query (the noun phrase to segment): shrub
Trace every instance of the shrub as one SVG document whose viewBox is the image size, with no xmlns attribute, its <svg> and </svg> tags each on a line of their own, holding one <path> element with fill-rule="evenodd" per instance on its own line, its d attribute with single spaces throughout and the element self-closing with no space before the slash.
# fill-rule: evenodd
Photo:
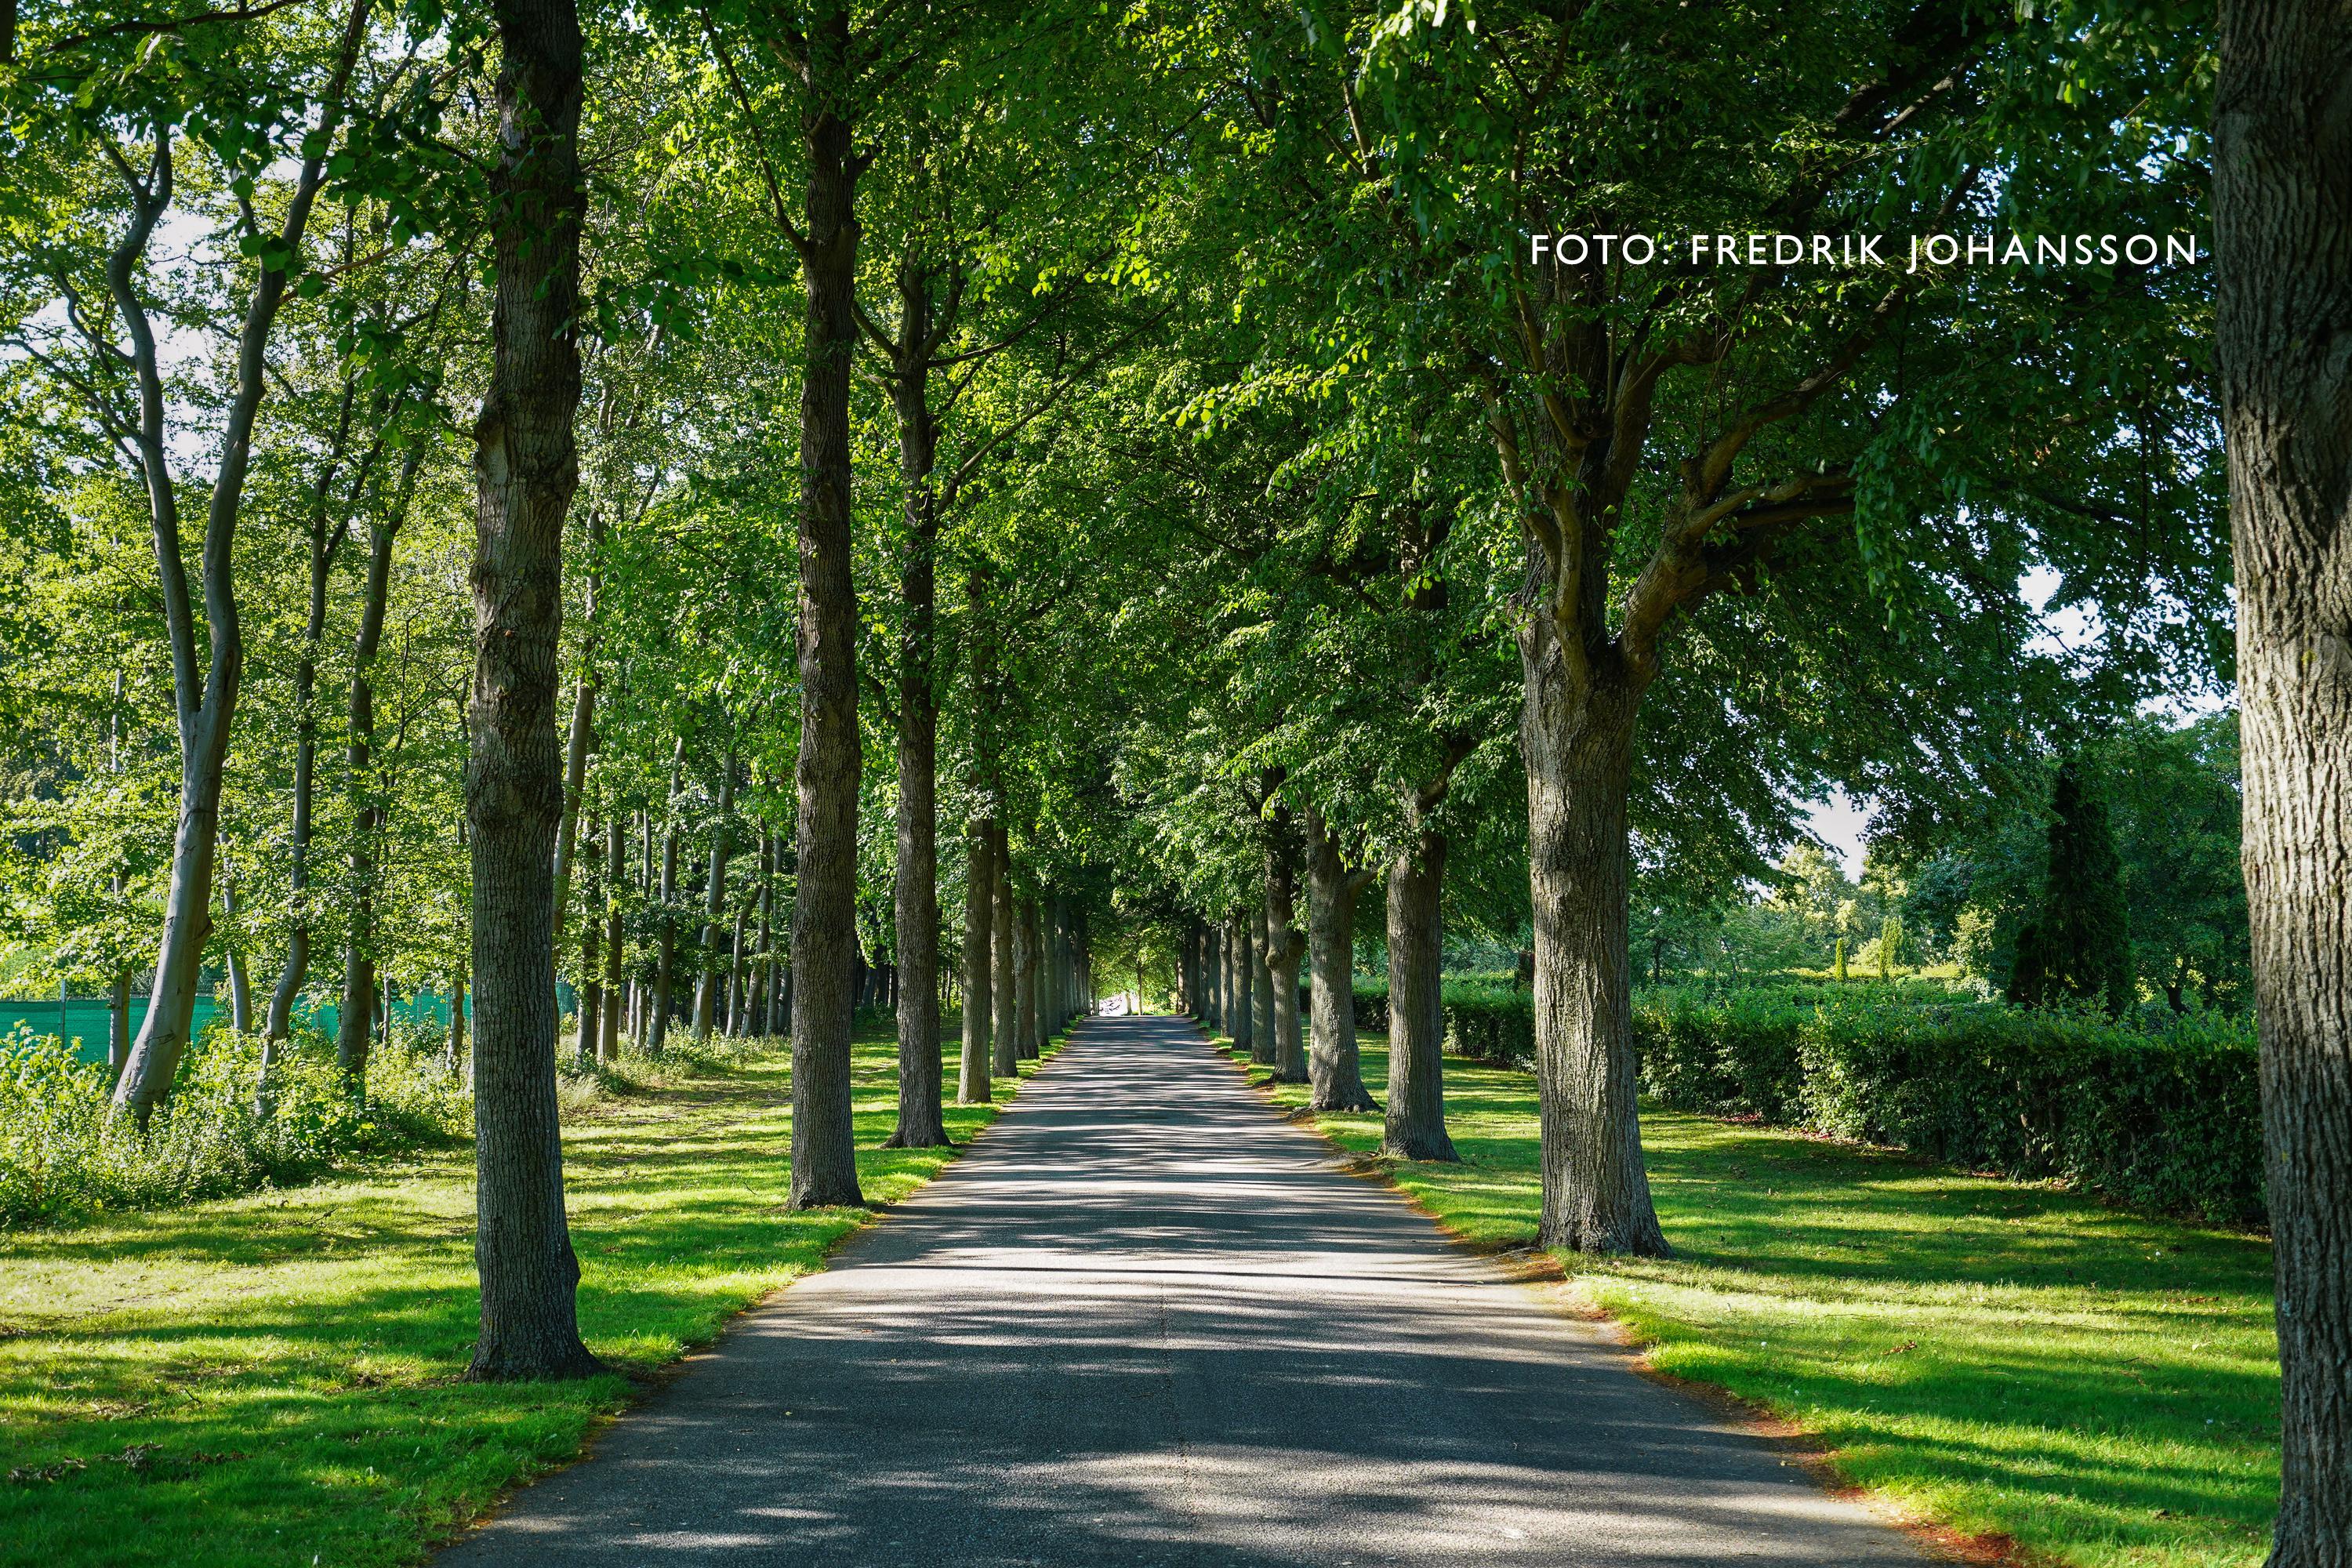
<svg viewBox="0 0 2352 1568">
<path fill-rule="evenodd" d="M 1507 982 L 1481 979 L 1446 981 L 1442 991 L 1448 1045 L 1458 1054 L 1502 1066 L 1532 1068 L 1534 1058 L 1532 994 Z"/>
<path fill-rule="evenodd" d="M 110 1108 L 107 1068 L 81 1061 L 56 1037 L 36 1037 L 21 1029 L 0 1042 L 0 1227 L 85 1211 L 158 1206 L 316 1178 L 342 1159 L 446 1142 L 470 1131 L 470 1097 L 436 1051 L 415 1049 L 399 1040 L 371 1057 L 364 1109 L 349 1096 L 324 1037 L 303 1029 L 272 1072 L 273 1114 L 257 1116 L 251 1103 L 259 1065 L 259 1039 L 222 1029 L 208 1032 L 185 1054 L 169 1096 L 143 1131 Z"/>
<path fill-rule="evenodd" d="M 2264 1216 L 2257 1047 L 2251 1025 L 2213 1015 L 2190 1015 L 2152 1030 L 2082 1013 L 2040 1011 L 1981 1002 L 1923 1008 L 1853 1005 L 1822 1008 L 1800 1028 L 1802 1124 L 1835 1135 L 1900 1146 L 1934 1159 L 2026 1179 L 2053 1177 L 2140 1208 L 2198 1215 L 2227 1223 L 2256 1223 Z"/>
</svg>

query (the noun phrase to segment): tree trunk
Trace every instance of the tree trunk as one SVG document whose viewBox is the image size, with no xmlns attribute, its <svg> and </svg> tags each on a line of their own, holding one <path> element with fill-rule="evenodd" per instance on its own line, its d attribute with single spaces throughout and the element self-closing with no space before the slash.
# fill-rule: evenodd
<svg viewBox="0 0 2352 1568">
<path fill-rule="evenodd" d="M 553 868 L 555 938 L 560 942 L 568 910 L 572 870 L 587 758 L 594 747 L 594 711 L 599 691 L 596 663 L 602 560 L 606 534 L 605 512 L 599 507 L 591 509 L 585 552 L 590 563 L 584 600 L 585 638 L 565 750 L 563 805 L 559 823 Z"/>
<path fill-rule="evenodd" d="M 709 1040 L 719 1005 L 717 954 L 721 919 L 726 910 L 728 868 L 732 853 L 731 828 L 735 784 L 735 759 L 731 747 L 725 756 L 708 873 L 704 924 L 702 930 L 702 963 L 694 1004 L 693 1036 L 698 1044 Z"/>
<path fill-rule="evenodd" d="M 582 39 L 572 0 L 496 0 L 503 58 L 499 80 L 500 145 L 491 181 L 496 268 L 493 374 L 477 422 L 478 533 L 472 576 L 478 622 L 467 790 L 475 906 L 471 967 L 478 990 L 474 1061 L 478 1171 L 477 1260 L 481 1282 L 480 1333 L 467 1375 L 476 1381 L 585 1376 L 604 1370 L 578 1336 L 575 1300 L 580 1271 L 566 1224 L 556 1092 L 552 852 L 563 788 L 554 721 L 562 612 L 561 536 L 578 471 L 573 432 L 581 377 L 574 331 L 582 207 L 576 138 L 582 100 Z"/>
<path fill-rule="evenodd" d="M 991 820 L 981 818 L 969 823 L 966 829 L 966 881 L 961 1045 L 958 1100 L 962 1104 L 986 1103 L 992 1099 L 992 938 L 994 826 Z"/>
<path fill-rule="evenodd" d="M 658 1057 L 664 1051 L 674 1006 L 673 993 L 676 950 L 676 910 L 680 844 L 677 816 L 684 743 L 681 736 L 674 752 L 667 821 L 664 831 L 656 896 L 658 934 L 651 995 L 647 1007 L 645 1050 L 648 1056 Z"/>
<path fill-rule="evenodd" d="M 2352 23 L 2342 5 L 2223 4 L 2214 167 L 2215 242 L 2221 399 L 2231 474 L 2244 776 L 2244 842 L 2265 1133 L 2267 1195 L 2276 1268 L 2284 1467 L 2271 1568 L 2342 1568 L 2352 1562 L 2352 564 L 2343 549 L 2352 512 Z"/>
<path fill-rule="evenodd" d="M 734 917 L 730 967 L 719 1010 L 724 1019 L 724 1032 L 730 1037 L 742 1037 L 748 1031 L 749 1002 L 746 982 L 747 957 L 746 940 L 751 905 L 747 902 L 737 905 Z"/>
<path fill-rule="evenodd" d="M 309 597 L 303 642 L 294 676 L 296 737 L 289 838 L 289 928 L 288 950 L 265 1022 L 261 1088 L 257 1089 L 257 1113 L 268 1115 L 267 1082 L 276 1054 L 274 1046 L 290 1037 L 291 1009 L 305 984 L 311 947 L 309 853 L 312 836 L 317 731 L 316 680 L 318 653 L 323 637 L 331 565 L 341 535 L 339 529 L 331 537 L 326 496 L 331 479 L 331 468 L 313 484 L 314 507 L 310 537 Z M 343 419 L 348 424 L 354 392 L 348 385 L 343 401 Z"/>
<path fill-rule="evenodd" d="M 1017 900 L 1015 936 L 1016 1058 L 1035 1059 L 1039 1057 L 1038 1034 L 1039 1004 L 1038 983 L 1040 965 L 1037 901 L 1033 898 Z"/>
<path fill-rule="evenodd" d="M 1372 1111 L 1380 1109 L 1363 1085 L 1354 1016 L 1352 966 L 1356 902 L 1367 879 L 1345 866 L 1339 841 L 1318 813 L 1308 813 L 1307 819 L 1311 853 L 1309 869 L 1309 940 L 1312 1026 L 1307 1068 L 1311 1088 L 1309 1109 L 1319 1111 Z"/>
<path fill-rule="evenodd" d="M 455 971 L 452 981 L 451 1016 L 448 1026 L 446 1049 L 448 1070 L 454 1075 L 464 1061 L 467 1037 L 466 1016 L 467 990 L 467 975 L 466 964 L 461 961 Z"/>
<path fill-rule="evenodd" d="M 1008 830 L 1001 821 L 996 826 L 995 880 L 992 921 L 993 942 L 993 979 L 995 1011 L 992 1028 L 992 1071 L 996 1077 L 1017 1077 L 1019 1056 L 1018 917 L 1009 868 Z"/>
<path fill-rule="evenodd" d="M 1273 993 L 1273 1032 L 1275 1038 L 1275 1084 L 1307 1084 L 1308 1054 L 1298 1032 L 1298 969 L 1308 944 L 1298 931 L 1298 900 L 1289 837 L 1289 811 L 1280 811 L 1274 836 L 1265 847 L 1265 945 L 1261 946 L 1261 973 L 1253 976 Z"/>
<path fill-rule="evenodd" d="M 574 1055 L 583 1069 L 594 1060 L 602 1030 L 604 994 L 602 980 L 602 887 L 596 847 L 596 826 L 592 819 L 585 825 L 590 850 L 583 889 L 583 917 L 580 923 L 579 1016 Z M 560 931 L 562 921 L 560 910 L 556 929 Z"/>
<path fill-rule="evenodd" d="M 1390 867 L 1387 892 L 1387 937 L 1389 952 L 1390 1068 L 1383 1152 L 1400 1159 L 1454 1162 L 1459 1159 L 1445 1128 L 1443 1093 L 1442 891 L 1447 845 L 1444 833 L 1424 826 L 1416 842 L 1399 853 Z"/>
<path fill-rule="evenodd" d="M 1628 942 L 1628 796 L 1637 697 L 1620 675 L 1594 674 L 1579 691 L 1539 617 L 1524 635 L 1526 648 L 1522 744 L 1529 792 L 1530 879 L 1534 918 L 1533 1012 L 1541 1129 L 1542 1208 L 1538 1245 L 1580 1251 L 1664 1256 L 1668 1251 L 1653 1208 L 1640 1142 Z"/>
<path fill-rule="evenodd" d="M 860 745 L 855 661 L 856 622 L 853 578 L 849 392 L 857 339 L 855 300 L 858 228 L 854 209 L 858 165 L 852 150 L 849 8 L 835 0 L 813 10 L 807 29 L 807 93 L 803 129 L 808 163 L 803 274 L 807 302 L 801 429 L 799 659 L 803 718 L 796 773 L 799 884 L 791 939 L 793 973 L 792 1159 L 790 1208 L 862 1203 L 855 1163 L 850 1069 Z"/>
<path fill-rule="evenodd" d="M 230 928 L 230 942 L 226 954 L 231 999 L 231 1027 L 239 1035 L 251 1034 L 253 1023 L 249 979 L 242 949 L 236 928 L 236 919 L 238 912 L 234 877 L 223 877 L 222 903 L 225 918 Z"/>
<path fill-rule="evenodd" d="M 1223 928 L 1212 927 L 1206 936 L 1206 987 L 1202 1022 L 1212 1035 L 1223 1034 L 1230 977 Z"/>
<path fill-rule="evenodd" d="M 257 271 L 237 341 L 234 387 L 223 420 L 220 452 L 210 491 L 199 572 L 209 661 L 200 669 L 165 425 L 165 395 L 156 338 L 137 286 L 149 239 L 171 203 L 173 174 L 168 132 L 159 132 L 148 183 L 132 186 L 131 224 L 106 267 L 109 290 L 131 338 L 139 417 L 134 444 L 150 505 L 152 532 L 172 657 L 175 719 L 182 759 L 180 798 L 162 934 L 149 1007 L 112 1097 L 143 1126 L 171 1087 L 188 1041 L 207 939 L 225 761 L 242 678 L 243 647 L 235 582 L 235 535 L 249 465 L 253 430 L 268 385 L 266 350 L 290 274 L 264 265 Z M 335 142 L 344 92 L 365 37 L 368 6 L 355 1 L 345 24 L 338 63 L 278 233 L 285 251 L 299 255 L 330 150 Z"/>
<path fill-rule="evenodd" d="M 775 972 L 773 951 L 775 887 L 775 846 L 772 829 L 763 823 L 761 835 L 760 865 L 759 919 L 751 993 L 744 1027 L 747 1035 L 764 1036 L 770 1032 L 770 1019 Z"/>
<path fill-rule="evenodd" d="M 931 482 L 938 433 L 927 401 L 929 321 L 926 281 L 909 267 L 901 269 L 902 342 L 909 347 L 894 382 L 908 540 L 899 579 L 902 616 L 898 651 L 898 763 L 897 858 L 893 892 L 894 934 L 901 973 L 898 1002 L 898 1115 L 890 1147 L 934 1147 L 948 1144 L 941 1101 L 942 1062 L 938 994 L 940 924 L 937 881 L 937 735 L 939 702 L 935 682 L 937 509 Z"/>
<path fill-rule="evenodd" d="M 1248 1047 L 1253 1065 L 1275 1068 L 1278 1061 L 1278 1041 L 1275 1008 L 1275 991 L 1265 964 L 1269 949 L 1267 919 L 1264 904 L 1260 901 L 1236 928 L 1237 989 L 1236 1003 L 1242 1019 L 1236 1042 Z"/>
<path fill-rule="evenodd" d="M 360 626 L 355 638 L 350 690 L 346 789 L 352 813 L 344 977 L 338 1025 L 338 1062 L 352 1093 L 362 1101 L 377 984 L 375 915 L 378 874 L 378 841 L 386 816 L 380 784 L 373 775 L 373 667 L 378 655 L 388 604 L 389 576 L 404 505 L 392 520 L 373 528 Z M 413 482 L 414 462 L 403 485 Z"/>
<path fill-rule="evenodd" d="M 600 1063 L 610 1063 L 617 1058 L 621 1027 L 625 973 L 625 930 L 622 902 L 626 864 L 625 829 L 623 811 L 613 802 L 606 827 L 606 887 L 602 915 L 604 924 L 604 1005 L 594 1055 Z M 597 911 L 593 902 L 589 906 L 592 915 Z"/>
</svg>

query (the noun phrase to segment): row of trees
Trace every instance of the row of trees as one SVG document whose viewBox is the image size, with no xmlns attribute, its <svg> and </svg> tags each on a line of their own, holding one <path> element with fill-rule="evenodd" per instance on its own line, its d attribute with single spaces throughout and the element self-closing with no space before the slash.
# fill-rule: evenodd
<svg viewBox="0 0 2352 1568">
<path fill-rule="evenodd" d="M 1444 1158 L 1433 1001 L 1444 920 L 1530 933 L 1548 1246 L 1658 1253 L 1633 1101 L 1632 902 L 1698 904 L 1761 876 L 1796 835 L 1791 802 L 1848 787 L 1926 885 L 1938 854 L 1992 863 L 1990 801 L 2042 798 L 2053 756 L 2154 693 L 2242 681 L 2253 992 L 2268 1049 L 2291 1451 L 2281 1562 L 2318 1562 L 2346 1530 L 2344 1375 L 2345 1003 L 2331 987 L 2341 893 L 2326 528 L 2341 513 L 2326 357 L 2345 268 L 2312 115 L 2347 46 L 2318 5 L 2197 8 L 1834 4 L 1772 19 L 1726 7 L 1003 6 L 749 1 L 581 14 L 570 0 L 501 0 L 487 13 L 298 3 L 215 14 L 20 5 L 7 45 L 8 548 L 29 567 L 6 634 L 26 931 L 108 977 L 154 973 L 118 1098 L 142 1117 L 169 1091 L 209 953 L 266 958 L 291 1007 L 315 943 L 469 982 L 476 996 L 484 1377 L 581 1372 L 554 1110 L 555 976 L 569 972 L 604 1038 L 626 971 L 712 1028 L 735 935 L 793 1037 L 793 1204 L 856 1202 L 847 1055 L 860 964 L 896 974 L 904 1142 L 937 1140 L 942 993 L 964 998 L 957 1091 L 977 1099 L 1045 1018 L 1082 993 L 1090 940 L 1158 928 L 1257 1049 L 1330 1107 L 1366 1104 L 1343 1005 L 1360 897 L 1381 883 L 1398 1028 L 1393 1146 Z M 1530 235 L 2018 231 L 2198 235 L 2214 232 L 2221 290 L 2203 266 L 1727 267 L 1690 247 L 1534 249 Z M 2240 650 L 2225 647 L 2224 472 L 2238 488 Z M 2054 643 L 2020 583 L 2034 569 L 2097 635 Z"/>
</svg>

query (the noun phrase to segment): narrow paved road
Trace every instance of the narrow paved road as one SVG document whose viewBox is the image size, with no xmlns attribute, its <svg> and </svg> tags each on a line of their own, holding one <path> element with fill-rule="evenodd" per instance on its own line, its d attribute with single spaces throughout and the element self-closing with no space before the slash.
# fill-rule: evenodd
<svg viewBox="0 0 2352 1568">
<path fill-rule="evenodd" d="M 551 1565 L 1008 1565 L 1829 1564 L 1916 1568 L 1924 1559 L 1906 1539 L 1824 1492 L 1763 1445 L 1628 1370 L 1625 1352 L 1456 1247 L 1392 1194 L 1337 1173 L 1321 1142 L 1284 1121 L 1182 1023 L 1147 1017 L 1089 1023 L 961 1163 L 771 1308 L 751 1315 L 646 1406 L 619 1422 L 589 1460 L 523 1493 L 490 1524 L 438 1559 L 444 1568 Z"/>
</svg>

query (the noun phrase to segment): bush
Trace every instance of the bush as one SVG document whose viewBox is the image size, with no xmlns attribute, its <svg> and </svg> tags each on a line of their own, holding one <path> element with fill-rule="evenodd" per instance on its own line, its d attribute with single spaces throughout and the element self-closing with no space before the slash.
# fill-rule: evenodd
<svg viewBox="0 0 2352 1568">
<path fill-rule="evenodd" d="M 88 1211 L 159 1206 L 316 1178 L 343 1159 L 444 1142 L 470 1132 L 471 1100 L 436 1051 L 396 1041 L 371 1057 L 364 1109 L 349 1096 L 324 1037 L 303 1029 L 272 1071 L 273 1114 L 258 1117 L 251 1103 L 259 1067 L 259 1039 L 222 1029 L 208 1032 L 185 1054 L 169 1097 L 143 1132 L 110 1107 L 106 1067 L 81 1061 L 56 1037 L 35 1037 L 22 1029 L 0 1041 L 0 1227 Z"/>
<path fill-rule="evenodd" d="M 1903 1147 L 1934 1159 L 2024 1179 L 2052 1177 L 2137 1207 L 2244 1224 L 2264 1217 L 2257 1045 L 2251 1025 L 2213 1015 L 2190 1015 L 2151 1031 L 2085 1013 L 2063 1013 L 1983 1003 L 1926 1008 L 1824 1006 L 1800 1029 L 1802 1123 L 1826 1133 Z"/>
<path fill-rule="evenodd" d="M 2264 1217 L 2256 1037 L 2250 1022 L 2152 1008 L 2119 1023 L 2095 1013 L 2033 1010 L 1962 997 L 1935 984 L 1821 984 L 1730 988 L 1664 987 L 1636 993 L 1633 1015 L 1644 1091 L 1667 1108 L 1740 1117 L 1907 1149 L 1928 1158 L 2021 1179 L 2053 1178 L 2136 1207 L 2244 1225 Z M 1533 1065 L 1531 994 L 1502 982 L 1448 979 L 1443 990 L 1450 1049 L 1468 1058 L 1524 1069 Z M 1360 981 L 1356 997 L 1360 1025 L 1386 1026 L 1386 987 Z"/>
</svg>

